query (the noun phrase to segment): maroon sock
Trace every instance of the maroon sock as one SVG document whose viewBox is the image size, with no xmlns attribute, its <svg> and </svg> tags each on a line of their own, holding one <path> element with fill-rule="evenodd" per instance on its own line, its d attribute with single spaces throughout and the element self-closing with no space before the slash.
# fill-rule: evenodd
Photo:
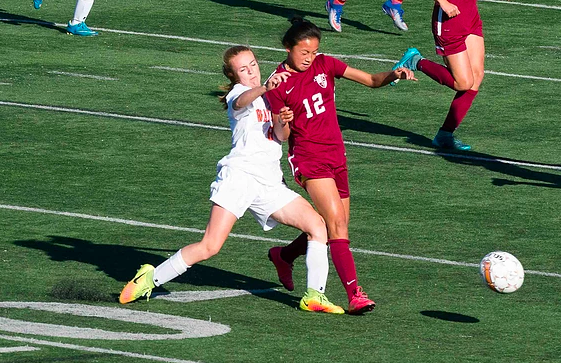
<svg viewBox="0 0 561 363">
<path fill-rule="evenodd" d="M 354 259 L 349 247 L 350 240 L 345 239 L 331 239 L 328 241 L 333 263 L 344 287 L 347 293 L 349 301 L 351 300 L 358 285 L 356 270 Z"/>
<path fill-rule="evenodd" d="M 454 79 L 447 67 L 426 59 L 421 59 L 417 65 L 417 69 L 421 71 L 431 78 L 437 82 L 450 88 L 454 89 Z"/>
<path fill-rule="evenodd" d="M 475 98 L 479 91 L 473 90 L 469 90 L 467 91 L 461 91 L 457 92 L 451 104 L 449 111 L 445 120 L 441 128 L 442 130 L 450 132 L 454 132 L 458 127 L 463 120 L 471 106 Z"/>
<path fill-rule="evenodd" d="M 294 240 L 289 245 L 285 246 L 281 249 L 280 255 L 283 260 L 288 263 L 292 264 L 297 257 L 301 256 L 306 254 L 307 250 L 308 238 L 306 233 L 302 233 Z"/>
</svg>

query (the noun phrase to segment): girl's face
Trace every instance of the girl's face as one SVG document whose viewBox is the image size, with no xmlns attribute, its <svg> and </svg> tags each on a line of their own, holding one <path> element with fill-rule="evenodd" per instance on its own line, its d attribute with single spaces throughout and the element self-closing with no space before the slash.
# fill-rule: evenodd
<svg viewBox="0 0 561 363">
<path fill-rule="evenodd" d="M 297 71 L 302 72 L 306 71 L 309 68 L 316 57 L 319 49 L 319 39 L 315 38 L 307 38 L 300 41 L 294 46 L 291 48 L 286 50 L 288 53 L 287 61 L 289 66 Z"/>
<path fill-rule="evenodd" d="M 253 88 L 261 85 L 261 78 L 259 66 L 252 51 L 244 51 L 239 53 L 230 60 L 231 67 L 239 83 L 245 86 Z"/>
</svg>

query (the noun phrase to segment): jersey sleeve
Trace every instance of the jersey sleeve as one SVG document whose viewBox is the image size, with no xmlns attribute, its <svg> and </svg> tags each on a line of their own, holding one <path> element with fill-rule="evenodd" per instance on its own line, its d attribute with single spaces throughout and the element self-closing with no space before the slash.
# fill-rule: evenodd
<svg viewBox="0 0 561 363">
<path fill-rule="evenodd" d="M 271 112 L 274 114 L 278 114 L 280 113 L 280 109 L 285 106 L 284 102 L 281 98 L 281 93 L 278 88 L 276 88 L 265 93 L 265 97 L 270 107 Z"/>
<path fill-rule="evenodd" d="M 233 104 L 241 94 L 248 90 L 252 89 L 251 88 L 237 83 L 227 95 L 226 98 L 229 112 L 231 112 L 233 117 L 239 116 L 252 111 L 253 107 L 253 102 L 247 106 L 238 110 L 234 110 Z"/>
<path fill-rule="evenodd" d="M 342 77 L 346 69 L 347 69 L 348 65 L 342 61 L 336 58 L 329 56 L 325 56 L 325 60 L 327 64 L 328 63 L 329 67 L 333 72 L 333 76 L 338 79 Z"/>
</svg>

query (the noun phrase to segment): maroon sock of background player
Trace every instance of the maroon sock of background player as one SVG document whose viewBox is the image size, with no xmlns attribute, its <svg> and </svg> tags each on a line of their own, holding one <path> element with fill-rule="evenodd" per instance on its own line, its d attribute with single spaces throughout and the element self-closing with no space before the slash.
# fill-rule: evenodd
<svg viewBox="0 0 561 363">
<path fill-rule="evenodd" d="M 350 241 L 346 239 L 330 239 L 328 241 L 333 263 L 344 287 L 347 293 L 349 302 L 351 300 L 358 285 L 355 263 L 352 253 L 349 246 Z"/>
<path fill-rule="evenodd" d="M 451 104 L 449 111 L 445 120 L 441 128 L 442 130 L 450 132 L 454 132 L 458 127 L 463 120 L 470 108 L 474 100 L 478 93 L 478 91 L 474 90 L 469 90 L 467 91 L 461 91 L 457 92 Z"/>
<path fill-rule="evenodd" d="M 434 62 L 426 59 L 421 59 L 417 65 L 417 69 L 421 71 L 431 78 L 437 82 L 450 88 L 454 90 L 454 79 L 448 68 L 444 66 Z"/>
<path fill-rule="evenodd" d="M 280 255 L 283 260 L 291 265 L 297 257 L 301 256 L 306 254 L 307 250 L 308 238 L 306 233 L 302 233 L 294 240 L 289 245 L 285 246 L 281 249 Z"/>
</svg>

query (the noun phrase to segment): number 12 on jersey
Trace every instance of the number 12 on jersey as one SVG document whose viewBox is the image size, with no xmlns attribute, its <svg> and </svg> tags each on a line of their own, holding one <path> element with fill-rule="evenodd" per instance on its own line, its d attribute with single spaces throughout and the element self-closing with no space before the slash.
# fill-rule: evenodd
<svg viewBox="0 0 561 363">
<path fill-rule="evenodd" d="M 321 93 L 316 93 L 310 98 L 313 102 L 313 106 L 315 111 L 315 115 L 318 115 L 324 112 L 325 110 Z M 308 119 L 313 117 L 314 115 L 310 106 L 308 99 L 303 99 L 303 103 L 305 108 L 306 108 L 306 116 Z"/>
</svg>

